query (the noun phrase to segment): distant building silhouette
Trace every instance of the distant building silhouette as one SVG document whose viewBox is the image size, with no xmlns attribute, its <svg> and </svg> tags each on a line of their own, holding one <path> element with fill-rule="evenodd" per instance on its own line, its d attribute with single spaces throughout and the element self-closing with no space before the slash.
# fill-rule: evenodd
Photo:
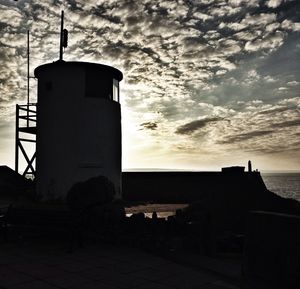
<svg viewBox="0 0 300 289">
<path fill-rule="evenodd" d="M 222 172 L 231 173 L 243 173 L 245 171 L 245 167 L 243 166 L 232 166 L 230 167 L 224 167 L 222 168 Z"/>
</svg>

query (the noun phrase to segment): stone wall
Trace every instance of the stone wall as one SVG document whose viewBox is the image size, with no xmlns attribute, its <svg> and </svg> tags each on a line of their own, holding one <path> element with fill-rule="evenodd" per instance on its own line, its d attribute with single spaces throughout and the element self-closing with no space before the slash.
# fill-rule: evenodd
<svg viewBox="0 0 300 289">
<path fill-rule="evenodd" d="M 285 289 L 300 288 L 300 216 L 261 211 L 249 212 L 247 227 L 243 266 L 244 278 L 247 288 L 258 289 L 264 289 L 268 288 L 277 289 Z"/>
</svg>

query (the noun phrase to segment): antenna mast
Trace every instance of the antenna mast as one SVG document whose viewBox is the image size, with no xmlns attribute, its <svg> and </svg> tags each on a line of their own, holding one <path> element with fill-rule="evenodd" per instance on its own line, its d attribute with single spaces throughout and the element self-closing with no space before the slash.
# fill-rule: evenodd
<svg viewBox="0 0 300 289">
<path fill-rule="evenodd" d="M 60 47 L 59 60 L 61 60 L 62 62 L 63 58 L 63 31 L 64 27 L 63 29 L 64 25 L 64 11 L 61 11 L 61 24 L 60 39 Z"/>
<path fill-rule="evenodd" d="M 30 56 L 29 35 L 29 30 L 27 30 L 27 127 L 29 127 L 29 112 L 30 94 L 30 61 Z"/>
<path fill-rule="evenodd" d="M 61 23 L 60 40 L 60 47 L 59 60 L 62 61 L 63 61 L 63 48 L 66 48 L 68 45 L 68 30 L 66 29 L 64 29 L 64 11 L 62 11 L 61 14 Z"/>
</svg>

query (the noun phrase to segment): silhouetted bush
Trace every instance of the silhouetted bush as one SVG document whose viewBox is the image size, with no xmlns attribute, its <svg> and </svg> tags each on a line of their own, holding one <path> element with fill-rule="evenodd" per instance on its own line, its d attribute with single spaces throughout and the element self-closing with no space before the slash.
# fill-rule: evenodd
<svg viewBox="0 0 300 289">
<path fill-rule="evenodd" d="M 89 236 L 93 236 L 95 237 L 104 235 L 116 235 L 119 230 L 119 225 L 121 221 L 125 216 L 125 210 L 121 203 L 114 201 L 115 191 L 113 183 L 104 176 L 92 177 L 86 181 L 77 183 L 72 186 L 67 195 L 66 201 L 71 213 L 73 221 L 72 222 L 72 229 L 70 251 L 71 253 L 76 242 L 78 242 L 79 246 L 83 246 L 84 240 Z"/>
<path fill-rule="evenodd" d="M 112 182 L 103 176 L 100 176 L 91 178 L 86 181 L 77 183 L 72 186 L 67 195 L 66 201 L 69 207 L 72 211 L 83 211 L 91 209 L 93 207 L 106 204 L 112 202 L 114 198 L 115 192 L 114 186 Z"/>
</svg>

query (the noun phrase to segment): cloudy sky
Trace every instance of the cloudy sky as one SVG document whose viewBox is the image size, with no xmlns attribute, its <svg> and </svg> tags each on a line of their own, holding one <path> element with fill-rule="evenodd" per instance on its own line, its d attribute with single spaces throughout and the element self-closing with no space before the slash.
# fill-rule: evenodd
<svg viewBox="0 0 300 289">
<path fill-rule="evenodd" d="M 155 168 L 215 170 L 228 165 L 245 165 L 250 158 L 254 167 L 263 170 L 281 169 L 286 170 L 300 170 L 300 7 L 299 0 L 154 0 L 39 0 L 0 1 L 0 164 L 14 165 L 14 122 L 15 104 L 25 102 L 26 98 L 26 30 L 31 30 L 31 75 L 35 66 L 58 59 L 60 11 L 65 9 L 65 26 L 69 31 L 69 46 L 65 52 L 64 60 L 97 62 L 112 65 L 120 69 L 124 75 L 121 87 L 123 130 L 123 168 Z M 32 79 L 31 100 L 35 101 L 36 81 Z"/>
</svg>

